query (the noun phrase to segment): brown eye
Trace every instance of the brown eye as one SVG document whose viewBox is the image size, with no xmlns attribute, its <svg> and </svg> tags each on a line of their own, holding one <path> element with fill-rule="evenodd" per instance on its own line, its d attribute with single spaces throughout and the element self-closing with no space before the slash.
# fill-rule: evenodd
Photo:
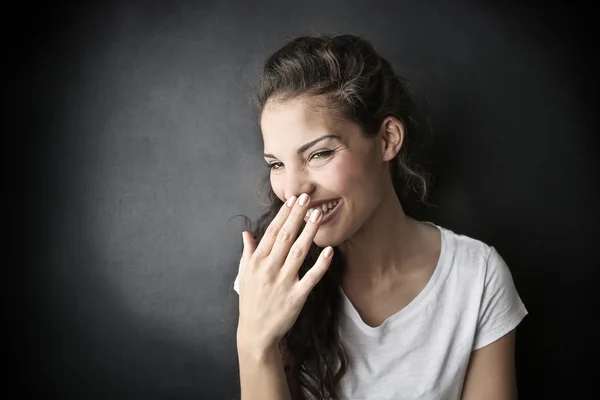
<svg viewBox="0 0 600 400">
<path fill-rule="evenodd" d="M 282 163 L 279 162 L 269 163 L 269 168 L 272 170 L 278 170 L 282 164 Z"/>
</svg>

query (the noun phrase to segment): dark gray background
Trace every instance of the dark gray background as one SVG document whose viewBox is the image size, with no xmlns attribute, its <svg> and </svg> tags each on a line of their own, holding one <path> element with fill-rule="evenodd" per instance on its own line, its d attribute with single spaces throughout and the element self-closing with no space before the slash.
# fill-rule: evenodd
<svg viewBox="0 0 600 400">
<path fill-rule="evenodd" d="M 237 296 L 231 287 L 239 262 L 241 222 L 229 218 L 241 212 L 255 218 L 261 210 L 253 194 L 263 169 L 261 136 L 250 100 L 264 59 L 287 39 L 300 34 L 349 33 L 365 36 L 412 84 L 420 103 L 433 122 L 436 190 L 431 200 L 438 206 L 420 217 L 494 245 L 510 266 L 519 292 L 530 313 L 518 330 L 517 359 L 520 399 L 579 398 L 592 386 L 591 371 L 582 364 L 590 358 L 596 308 L 592 308 L 597 285 L 597 159 L 598 133 L 595 50 L 591 40 L 593 23 L 590 12 L 573 3 L 540 6 L 487 2 L 429 1 L 353 1 L 236 1 L 125 1 L 73 7 L 22 8 L 6 15 L 3 97 L 4 158 L 10 228 L 5 281 L 6 362 L 11 372 L 5 379 L 25 398 L 98 399 L 234 399 L 239 392 L 235 343 Z"/>
</svg>

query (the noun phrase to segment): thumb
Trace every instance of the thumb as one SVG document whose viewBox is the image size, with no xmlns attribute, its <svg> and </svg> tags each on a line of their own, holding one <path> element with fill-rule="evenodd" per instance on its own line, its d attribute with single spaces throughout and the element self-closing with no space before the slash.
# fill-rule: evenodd
<svg viewBox="0 0 600 400">
<path fill-rule="evenodd" d="M 254 252 L 256 248 L 256 243 L 251 233 L 247 232 L 248 231 L 243 231 L 242 233 L 243 249 L 243 258 L 249 258 Z"/>
</svg>

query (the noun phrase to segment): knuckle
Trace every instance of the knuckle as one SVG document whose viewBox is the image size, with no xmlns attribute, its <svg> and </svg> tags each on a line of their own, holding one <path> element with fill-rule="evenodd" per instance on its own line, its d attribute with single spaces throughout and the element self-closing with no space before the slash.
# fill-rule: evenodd
<svg viewBox="0 0 600 400">
<path fill-rule="evenodd" d="M 302 247 L 298 246 L 293 246 L 290 251 L 289 254 L 292 259 L 299 260 L 304 258 L 306 253 Z"/>
<path fill-rule="evenodd" d="M 303 279 L 308 287 L 313 288 L 316 284 L 318 280 L 318 279 L 315 275 L 311 273 L 308 273 L 304 275 Z"/>
<path fill-rule="evenodd" d="M 293 236 L 292 235 L 287 229 L 283 228 L 278 232 L 277 239 L 281 241 L 287 241 L 291 240 Z"/>
<path fill-rule="evenodd" d="M 276 226 L 270 225 L 269 225 L 266 230 L 264 235 L 267 236 L 269 236 L 276 237 L 278 233 L 278 230 Z"/>
<path fill-rule="evenodd" d="M 286 298 L 285 302 L 287 307 L 292 310 L 297 310 L 299 307 L 299 300 L 297 296 L 293 294 L 290 293 Z"/>
<path fill-rule="evenodd" d="M 263 284 L 267 284 L 271 282 L 274 278 L 276 274 L 275 275 L 274 269 L 268 265 L 264 265 L 260 268 L 256 268 L 256 273 L 259 278 L 259 279 Z"/>
</svg>

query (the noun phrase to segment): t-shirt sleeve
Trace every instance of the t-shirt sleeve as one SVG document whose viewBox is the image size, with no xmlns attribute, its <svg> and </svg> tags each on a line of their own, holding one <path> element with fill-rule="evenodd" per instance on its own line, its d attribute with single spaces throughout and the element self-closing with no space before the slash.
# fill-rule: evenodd
<svg viewBox="0 0 600 400">
<path fill-rule="evenodd" d="M 473 351 L 481 348 L 497 340 L 518 326 L 518 325 L 528 313 L 517 291 L 510 271 L 507 265 L 495 248 L 492 247 L 488 258 L 482 295 L 479 312 L 477 330 L 474 342 Z"/>
</svg>

